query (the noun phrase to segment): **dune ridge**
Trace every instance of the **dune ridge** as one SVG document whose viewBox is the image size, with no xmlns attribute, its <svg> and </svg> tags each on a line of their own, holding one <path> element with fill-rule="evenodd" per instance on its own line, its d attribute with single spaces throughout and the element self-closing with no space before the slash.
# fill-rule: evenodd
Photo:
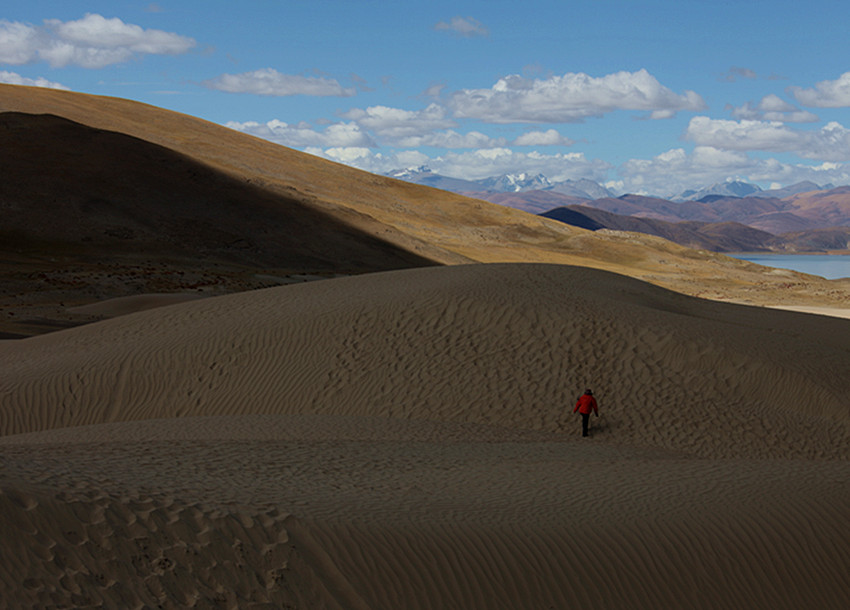
<svg viewBox="0 0 850 610">
<path fill-rule="evenodd" d="M 722 304 L 690 298 L 605 272 L 551 265 L 476 265 L 401 271 L 255 291 L 142 312 L 98 323 L 96 330 L 73 329 L 2 346 L 7 373 L 0 428 L 7 435 L 64 426 L 175 416 L 251 413 L 323 413 L 464 421 L 554 431 L 563 423 L 563 404 L 585 386 L 600 386 L 608 403 L 608 425 L 626 440 L 730 457 L 755 450 L 763 456 L 800 456 L 847 455 L 848 421 L 847 397 L 850 385 L 846 370 L 847 322 L 788 312 Z M 689 425 L 699 426 L 700 437 L 688 440 Z M 779 444 L 777 432 L 789 437 Z"/>
</svg>

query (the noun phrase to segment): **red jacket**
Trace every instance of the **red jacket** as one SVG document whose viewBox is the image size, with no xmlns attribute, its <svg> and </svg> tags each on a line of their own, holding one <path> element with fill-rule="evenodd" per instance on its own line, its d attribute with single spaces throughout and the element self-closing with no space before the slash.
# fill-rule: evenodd
<svg viewBox="0 0 850 610">
<path fill-rule="evenodd" d="M 597 403 L 594 397 L 588 394 L 585 394 L 578 398 L 573 414 L 577 411 L 583 414 L 589 414 L 593 412 L 598 415 Z"/>
</svg>

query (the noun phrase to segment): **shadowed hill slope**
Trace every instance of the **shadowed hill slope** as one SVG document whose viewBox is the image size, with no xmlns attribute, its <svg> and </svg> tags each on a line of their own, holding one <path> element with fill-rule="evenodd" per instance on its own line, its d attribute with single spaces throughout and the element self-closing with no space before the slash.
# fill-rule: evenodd
<svg viewBox="0 0 850 610">
<path fill-rule="evenodd" d="M 673 223 L 650 218 L 631 216 L 625 216 L 586 206 L 573 205 L 544 212 L 542 216 L 577 226 L 594 230 L 604 228 L 621 231 L 638 232 L 657 236 L 691 248 L 705 249 L 717 252 L 744 252 L 768 250 L 779 244 L 781 240 L 774 235 L 737 223 L 707 223 L 695 221 Z"/>
<path fill-rule="evenodd" d="M 8 288 L 0 303 L 6 313 L 0 328 L 13 336 L 85 321 L 70 315 L 66 309 L 109 298 L 156 292 L 197 292 L 219 294 L 271 285 L 293 270 L 328 275 L 434 264 L 477 262 L 539 262 L 580 265 L 618 272 L 689 294 L 742 302 L 836 307 L 850 299 L 850 287 L 791 272 L 766 273 L 764 267 L 686 248 L 658 238 L 621 232 L 595 233 L 480 200 L 375 175 L 302 153 L 196 118 L 132 101 L 38 88 L 0 85 L 0 114 L 7 114 L 7 138 L 19 155 L 20 181 L 11 183 L 0 199 L 22 230 L 4 236 L 0 269 Z M 28 142 L 10 127 L 39 133 L 44 142 Z M 61 201 L 67 214 L 51 221 Z M 41 231 L 62 239 L 39 241 Z M 77 192 L 65 192 L 66 180 Z M 59 117 L 24 118 L 23 114 Z"/>
<path fill-rule="evenodd" d="M 4 178 L 0 191 L 0 212 L 4 215 L 0 233 L 6 249 L 14 248 L 20 253 L 60 252 L 95 261 L 130 254 L 221 262 L 291 271 L 360 272 L 433 264 L 430 260 L 370 235 L 298 200 L 254 186 L 247 180 L 239 180 L 170 149 L 119 133 L 92 128 L 54 115 L 0 114 L 0 147 L 13 153 L 4 160 Z"/>
</svg>

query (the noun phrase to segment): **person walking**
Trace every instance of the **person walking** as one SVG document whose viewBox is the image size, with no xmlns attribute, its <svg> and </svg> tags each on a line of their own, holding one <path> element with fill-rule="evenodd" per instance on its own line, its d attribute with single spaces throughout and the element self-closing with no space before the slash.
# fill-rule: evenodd
<svg viewBox="0 0 850 610">
<path fill-rule="evenodd" d="M 592 411 L 598 418 L 598 405 L 591 389 L 586 389 L 583 395 L 579 397 L 575 406 L 573 413 L 580 412 L 582 419 L 582 436 L 585 437 L 589 436 L 589 418 Z"/>
</svg>

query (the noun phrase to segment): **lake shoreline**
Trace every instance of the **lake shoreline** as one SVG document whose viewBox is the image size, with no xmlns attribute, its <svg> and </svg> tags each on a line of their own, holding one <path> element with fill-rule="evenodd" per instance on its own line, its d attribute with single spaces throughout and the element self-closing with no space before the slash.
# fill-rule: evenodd
<svg viewBox="0 0 850 610">
<path fill-rule="evenodd" d="M 850 278 L 850 253 L 844 254 L 810 253 L 799 253 L 791 254 L 770 252 L 772 253 L 726 253 L 726 255 L 739 260 L 743 260 L 768 267 L 794 271 L 822 277 L 829 280 L 833 280 Z"/>
</svg>

